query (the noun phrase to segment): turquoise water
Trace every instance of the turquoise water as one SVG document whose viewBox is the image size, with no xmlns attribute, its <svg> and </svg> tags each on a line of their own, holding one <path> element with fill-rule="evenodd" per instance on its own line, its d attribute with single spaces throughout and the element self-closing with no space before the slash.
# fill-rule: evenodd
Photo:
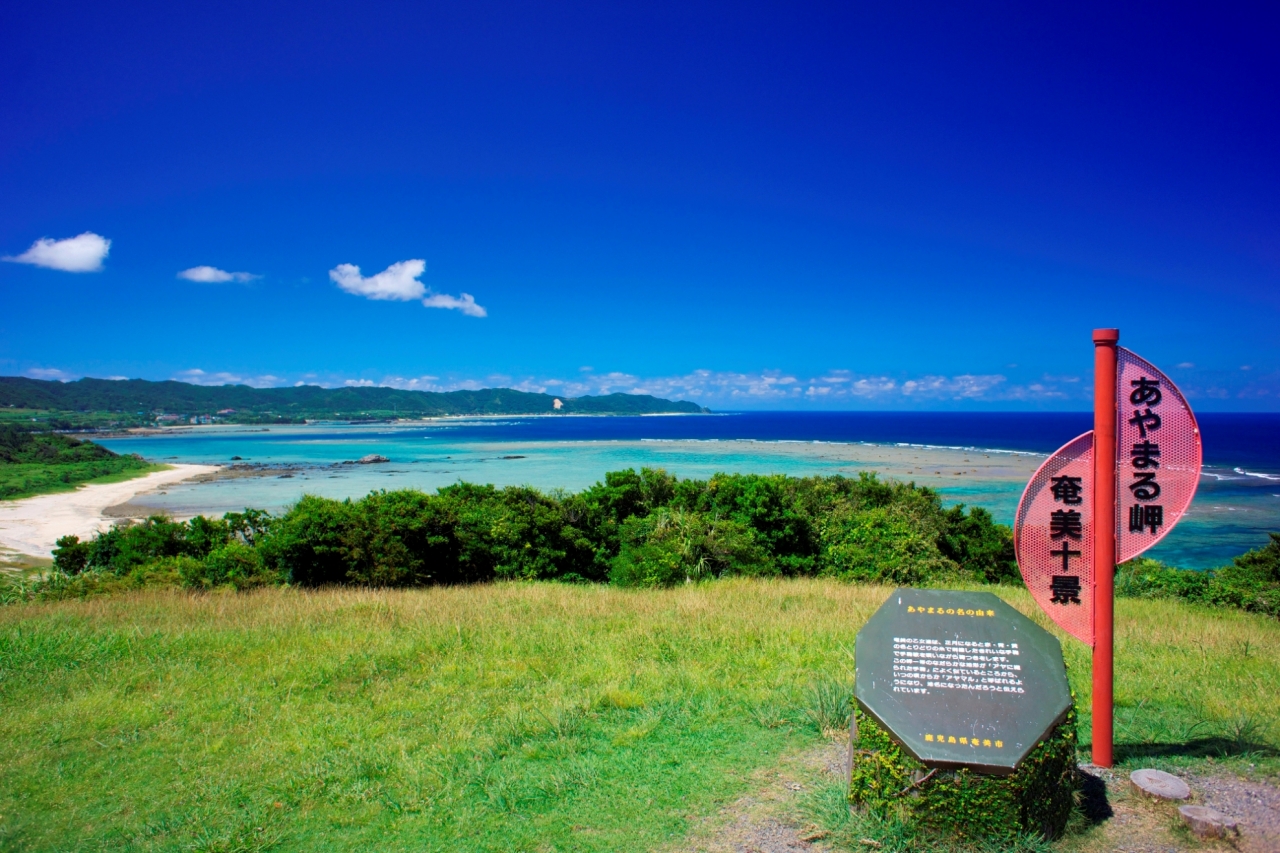
<svg viewBox="0 0 1280 853">
<path fill-rule="evenodd" d="M 981 446 L 982 434 L 995 433 L 1000 445 L 1022 445 L 1006 457 L 1026 475 L 953 478 L 905 477 L 936 486 L 947 501 L 986 507 L 1003 523 L 1011 523 L 1025 481 L 1041 457 L 1074 435 L 1079 424 L 1061 416 L 1004 415 L 1005 420 L 974 422 L 932 412 L 933 426 L 919 416 L 895 415 L 900 421 L 838 421 L 793 413 L 768 413 L 768 417 L 475 419 L 432 422 L 428 424 L 199 429 L 158 436 L 106 439 L 101 442 L 119 453 L 137 453 L 157 461 L 227 464 L 233 456 L 272 467 L 267 475 L 169 487 L 162 493 L 143 496 L 134 502 L 177 515 L 226 512 L 252 506 L 279 512 L 307 493 L 336 498 L 358 497 L 378 489 L 416 488 L 429 491 L 460 481 L 577 491 L 601 480 L 606 471 L 658 466 L 682 477 L 706 478 L 715 473 L 776 473 L 800 476 L 856 473 L 886 468 L 856 457 L 885 444 L 884 434 L 907 434 L 914 452 L 952 460 L 959 448 Z M 1229 455 L 1208 465 L 1190 514 L 1150 555 L 1177 565 L 1201 568 L 1222 564 L 1241 552 L 1265 543 L 1267 530 L 1280 530 L 1280 477 L 1268 463 L 1268 432 L 1260 438 L 1234 442 L 1250 469 L 1234 465 Z M 393 461 L 375 465 L 342 464 L 368 454 L 381 454 Z M 818 435 L 822 440 L 787 437 Z"/>
</svg>

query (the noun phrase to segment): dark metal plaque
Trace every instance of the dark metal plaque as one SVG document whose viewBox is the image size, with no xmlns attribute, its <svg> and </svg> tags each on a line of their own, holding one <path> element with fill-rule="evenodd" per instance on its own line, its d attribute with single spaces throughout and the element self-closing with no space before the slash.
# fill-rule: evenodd
<svg viewBox="0 0 1280 853">
<path fill-rule="evenodd" d="M 879 722 L 907 752 L 928 766 L 946 768 L 966 767 L 992 774 L 1008 774 L 1069 711 L 1071 698 L 1060 644 L 1057 639 L 992 593 L 901 588 L 895 591 L 857 634 L 855 695 L 863 711 Z"/>
</svg>

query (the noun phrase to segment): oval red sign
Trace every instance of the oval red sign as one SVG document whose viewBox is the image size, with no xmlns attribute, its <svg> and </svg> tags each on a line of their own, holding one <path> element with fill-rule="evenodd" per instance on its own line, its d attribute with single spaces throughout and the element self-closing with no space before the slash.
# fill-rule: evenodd
<svg viewBox="0 0 1280 853">
<path fill-rule="evenodd" d="M 1019 504 L 1014 529 L 1016 555 L 1022 576 L 1035 601 L 1061 628 L 1091 646 L 1094 639 L 1093 614 L 1093 592 L 1094 580 L 1092 534 L 1093 434 L 1091 430 L 1066 444 L 1040 466 L 1026 488 Z"/>
<path fill-rule="evenodd" d="M 1130 351 L 1117 346 L 1118 366 L 1117 389 L 1117 479 L 1118 501 L 1117 526 L 1117 563 L 1136 557 L 1159 542 L 1183 516 L 1193 499 L 1201 475 L 1202 453 L 1201 435 L 1195 417 L 1181 392 L 1160 370 Z"/>
</svg>

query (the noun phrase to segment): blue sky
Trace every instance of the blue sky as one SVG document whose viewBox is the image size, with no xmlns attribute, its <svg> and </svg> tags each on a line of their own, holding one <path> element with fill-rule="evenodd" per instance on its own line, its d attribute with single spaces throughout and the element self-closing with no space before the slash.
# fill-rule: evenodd
<svg viewBox="0 0 1280 853">
<path fill-rule="evenodd" d="M 1088 408 L 1093 326 L 1120 326 L 1122 343 L 1167 369 L 1202 410 L 1280 410 L 1280 51 L 1276 8 L 1082 5 L 1052 11 L 1018 3 L 963 11 L 953 4 L 399 4 L 49 4 L 0 6 L 0 256 L 0 374 L 66 378 L 88 375 L 276 385 L 370 383 L 429 389 L 505 385 L 568 394 L 639 390 L 725 408 Z"/>
</svg>

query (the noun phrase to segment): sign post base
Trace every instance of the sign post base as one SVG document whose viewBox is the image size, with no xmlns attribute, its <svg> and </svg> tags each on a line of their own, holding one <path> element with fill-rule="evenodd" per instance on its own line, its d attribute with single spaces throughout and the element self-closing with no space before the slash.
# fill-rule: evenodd
<svg viewBox="0 0 1280 853">
<path fill-rule="evenodd" d="M 1074 710 L 1026 757 L 1012 775 L 999 776 L 983 774 L 967 768 L 949 769 L 930 768 L 907 754 L 881 725 L 855 707 L 856 736 L 851 743 L 850 804 L 885 818 L 896 817 L 951 837 L 978 840 L 1011 840 L 1021 834 L 1035 834 L 1051 839 L 1061 835 L 1074 807 L 1076 780 L 1076 718 Z"/>
</svg>

